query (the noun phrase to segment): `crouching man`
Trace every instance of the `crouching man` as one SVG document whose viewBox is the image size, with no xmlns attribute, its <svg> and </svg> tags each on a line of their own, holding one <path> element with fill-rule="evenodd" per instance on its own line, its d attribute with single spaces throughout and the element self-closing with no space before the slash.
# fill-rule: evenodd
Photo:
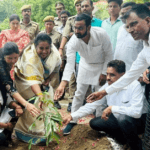
<svg viewBox="0 0 150 150">
<path fill-rule="evenodd" d="M 107 104 L 107 106 L 104 110 L 101 117 L 97 117 L 91 120 L 90 123 L 91 128 L 98 131 L 103 131 L 113 136 L 116 140 L 122 144 L 128 144 L 132 150 L 142 150 L 142 142 L 138 135 L 139 134 L 143 133 L 145 128 L 146 115 L 148 108 L 148 104 L 144 96 L 140 83 L 136 80 L 130 84 L 126 87 L 120 91 L 106 96 L 102 99 L 98 101 L 93 102 L 92 104 L 90 100 L 89 99 L 88 103 L 80 108 L 75 112 L 70 115 L 66 116 L 64 119 L 64 123 L 68 124 L 71 120 L 80 118 L 92 113 L 96 110 L 94 109 L 100 108 L 104 106 L 104 104 Z M 116 81 L 122 76 L 124 75 L 125 71 L 125 64 L 123 61 L 117 60 L 113 60 L 108 63 L 107 68 L 107 82 L 101 89 L 100 87 L 100 91 L 104 89 Z"/>
<path fill-rule="evenodd" d="M 15 116 L 18 117 L 22 114 L 23 114 L 23 112 L 22 107 L 17 104 L 17 103 L 13 101 L 11 97 L 7 94 L 7 97 L 5 97 L 5 100 L 3 96 L 4 96 L 1 92 L 0 90 L 0 147 L 1 145 L 8 146 L 8 140 L 10 143 L 11 139 L 11 134 L 13 130 L 15 124 L 11 122 L 10 122 L 13 116 L 14 119 Z M 15 109 L 15 112 L 11 111 L 11 109 Z"/>
</svg>

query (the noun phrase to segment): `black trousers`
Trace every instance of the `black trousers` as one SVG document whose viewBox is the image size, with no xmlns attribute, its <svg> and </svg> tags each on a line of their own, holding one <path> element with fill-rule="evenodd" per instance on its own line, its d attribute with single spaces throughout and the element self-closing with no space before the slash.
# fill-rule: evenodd
<svg viewBox="0 0 150 150">
<path fill-rule="evenodd" d="M 121 143 L 123 144 L 128 143 L 131 149 L 134 150 L 142 150 L 142 142 L 140 138 L 139 139 L 138 134 L 144 133 L 145 127 L 146 118 L 146 114 L 144 114 L 141 116 L 142 117 L 137 119 L 127 116 L 128 115 L 119 114 L 118 117 L 116 117 L 112 114 L 108 117 L 110 118 L 106 121 L 102 119 L 100 118 L 102 117 L 98 117 L 91 120 L 90 123 L 91 128 L 98 131 L 103 131 L 109 134 L 115 138 Z"/>
</svg>

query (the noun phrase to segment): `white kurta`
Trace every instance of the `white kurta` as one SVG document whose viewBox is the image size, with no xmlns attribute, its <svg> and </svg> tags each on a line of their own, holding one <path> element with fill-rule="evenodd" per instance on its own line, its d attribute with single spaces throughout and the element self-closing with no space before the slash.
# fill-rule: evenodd
<svg viewBox="0 0 150 150">
<path fill-rule="evenodd" d="M 90 39 L 87 45 L 82 39 L 77 38 L 75 34 L 72 36 L 68 43 L 67 48 L 67 53 L 66 51 L 67 59 L 67 63 L 64 71 L 62 80 L 70 81 L 71 76 L 74 70 L 75 64 L 75 60 L 76 52 L 78 51 L 81 57 L 79 64 L 79 70 L 77 79 L 77 83 L 93 85 L 98 85 L 98 82 L 100 74 L 106 74 L 107 66 L 108 62 L 112 60 L 113 59 L 112 50 L 112 46 L 109 37 L 106 32 L 102 28 L 96 27 L 91 27 L 90 35 Z"/>
<path fill-rule="evenodd" d="M 129 34 L 125 28 L 125 25 L 123 25 L 119 28 L 117 37 L 117 41 L 114 57 L 114 59 L 116 59 L 124 61 L 126 65 L 126 71 L 130 70 L 132 64 L 136 59 L 138 55 L 141 51 L 143 48 L 143 41 L 141 40 L 134 40 L 130 33 Z"/>
<path fill-rule="evenodd" d="M 80 107 L 77 111 L 71 114 L 72 118 L 78 120 L 76 119 L 89 115 L 87 114 L 92 114 L 95 110 L 95 109 L 103 107 L 104 106 L 102 105 L 107 103 L 108 106 L 112 106 L 112 112 L 117 118 L 117 115 L 122 114 L 135 118 L 140 118 L 142 114 L 147 113 L 148 111 L 148 103 L 145 97 L 144 96 L 143 90 L 139 82 L 135 80 L 136 81 L 134 81 L 126 87 L 121 90 L 121 91 L 113 93 L 113 94 L 105 96 L 102 100 L 96 101 L 92 103 L 88 103 L 84 106 Z M 107 87 L 110 86 L 106 83 L 100 90 L 102 90 Z"/>
<path fill-rule="evenodd" d="M 139 77 L 150 65 L 150 33 L 149 36 L 149 40 L 147 44 L 144 40 L 144 47 L 142 51 L 140 52 L 137 58 L 133 63 L 130 70 L 123 75 L 118 81 L 114 83 L 110 86 L 105 89 L 108 94 L 111 94 L 115 92 L 120 90 L 128 85 L 133 81 Z"/>
</svg>

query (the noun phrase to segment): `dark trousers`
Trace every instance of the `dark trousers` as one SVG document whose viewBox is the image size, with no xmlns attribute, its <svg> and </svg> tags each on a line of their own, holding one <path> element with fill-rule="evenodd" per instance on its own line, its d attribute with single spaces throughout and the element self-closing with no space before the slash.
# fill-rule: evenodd
<svg viewBox="0 0 150 150">
<path fill-rule="evenodd" d="M 8 129 L 4 129 L 4 131 L 0 133 L 0 145 L 5 145 L 6 143 L 5 144 L 6 140 L 11 141 L 11 136 L 12 132 L 7 130 Z"/>
<path fill-rule="evenodd" d="M 117 118 L 112 114 L 108 117 L 110 118 L 106 121 L 102 119 L 100 118 L 102 117 L 98 117 L 91 120 L 90 123 L 91 128 L 98 131 L 103 131 L 109 134 L 115 138 L 116 138 L 117 141 L 123 144 L 128 143 L 128 144 L 132 150 L 142 150 L 142 142 L 140 138 L 139 139 L 138 134 L 144 133 L 146 117 L 146 114 L 144 114 L 140 117 L 142 118 L 135 119 L 126 115 L 119 114 Z"/>
</svg>

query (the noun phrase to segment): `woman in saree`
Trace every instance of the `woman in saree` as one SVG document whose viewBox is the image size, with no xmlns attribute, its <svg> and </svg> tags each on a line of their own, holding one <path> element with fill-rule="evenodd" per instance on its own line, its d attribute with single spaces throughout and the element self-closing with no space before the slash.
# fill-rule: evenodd
<svg viewBox="0 0 150 150">
<path fill-rule="evenodd" d="M 10 29 L 6 30 L 3 30 L 0 34 L 0 48 L 2 48 L 6 42 L 13 42 L 17 44 L 19 49 L 19 53 L 21 54 L 23 49 L 30 41 L 30 39 L 28 34 L 29 33 L 24 30 L 20 29 L 20 19 L 18 15 L 14 14 L 12 15 L 11 15 L 9 19 L 9 23 Z M 11 77 L 14 81 L 14 77 L 13 75 L 14 73 L 13 66 L 11 72 L 10 70 Z"/>
<path fill-rule="evenodd" d="M 60 68 L 61 60 L 58 50 L 52 44 L 51 38 L 46 34 L 44 33 L 39 33 L 35 39 L 34 43 L 29 45 L 25 48 L 23 53 L 21 57 L 19 59 L 15 66 L 15 83 L 19 93 L 27 100 L 35 96 L 38 96 L 39 98 L 37 103 L 33 102 L 38 109 L 38 105 L 41 109 L 41 113 L 45 112 L 49 112 L 49 108 L 40 101 L 40 98 L 42 98 L 42 87 L 48 87 L 46 88 L 49 94 L 49 98 L 53 101 L 53 88 L 49 85 L 50 81 L 55 74 L 58 70 Z M 35 120 L 33 116 L 29 114 L 29 112 L 25 110 L 23 114 L 19 119 L 15 127 L 15 131 L 17 138 L 26 142 L 29 142 L 30 139 L 33 139 L 31 143 L 36 144 L 37 139 L 40 139 L 39 143 L 40 142 L 45 142 L 44 134 L 45 136 L 44 124 L 42 120 L 36 120 L 36 127 L 31 130 L 33 131 L 28 131 L 28 129 Z"/>
<path fill-rule="evenodd" d="M 17 61 L 19 57 L 19 51 L 18 47 L 15 43 L 11 42 L 7 42 L 1 50 L 0 48 L 0 91 L 2 95 L 3 101 L 2 103 L 0 100 L 1 110 L 2 111 L 4 110 L 7 103 L 8 99 L 10 97 L 14 98 L 17 102 L 19 102 L 22 106 L 26 107 L 27 111 L 34 116 L 40 114 L 40 110 L 36 108 L 33 104 L 28 103 L 18 92 L 15 87 L 14 88 L 13 82 L 10 76 L 10 73 L 9 73 L 11 69 Z M 8 115 L 6 115 L 4 119 L 6 120 L 5 124 L 8 121 L 10 116 Z M 18 109 L 22 109 L 21 106 L 18 106 Z M 9 96 L 8 98 L 8 96 L 6 95 L 9 94 Z"/>
<path fill-rule="evenodd" d="M 11 15 L 9 19 L 9 23 L 10 29 L 6 30 L 3 30 L 0 34 L 0 48 L 2 48 L 6 42 L 13 42 L 17 44 L 19 49 L 20 54 L 21 53 L 23 48 L 30 42 L 30 38 L 29 37 L 28 32 L 27 32 L 24 30 L 20 29 L 20 19 L 18 15 L 14 14 L 12 15 Z"/>
</svg>

